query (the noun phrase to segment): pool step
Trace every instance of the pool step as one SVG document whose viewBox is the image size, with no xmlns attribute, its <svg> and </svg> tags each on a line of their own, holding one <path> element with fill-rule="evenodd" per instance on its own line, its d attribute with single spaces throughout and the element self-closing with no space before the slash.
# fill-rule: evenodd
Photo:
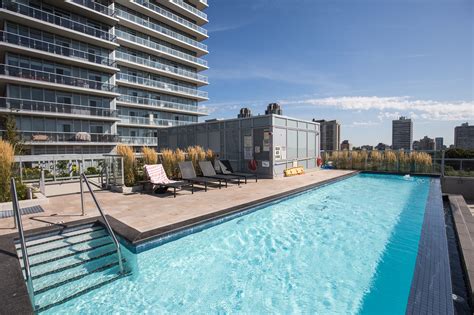
<svg viewBox="0 0 474 315">
<path fill-rule="evenodd" d="M 29 259 L 34 291 L 36 312 L 44 311 L 104 285 L 128 275 L 128 273 L 120 273 L 118 257 L 114 243 L 106 230 L 101 226 L 86 225 L 82 227 L 77 227 L 73 230 L 68 230 L 54 234 L 37 235 L 27 241 L 27 250 Z M 16 248 L 23 274 L 24 270 L 21 247 L 18 243 Z M 126 260 L 122 259 L 124 266 L 126 265 Z"/>
</svg>

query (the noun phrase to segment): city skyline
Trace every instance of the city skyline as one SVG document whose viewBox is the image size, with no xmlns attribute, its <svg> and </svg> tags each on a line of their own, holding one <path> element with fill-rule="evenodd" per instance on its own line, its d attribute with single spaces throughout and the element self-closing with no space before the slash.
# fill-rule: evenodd
<svg viewBox="0 0 474 315">
<path fill-rule="evenodd" d="M 297 1 L 298 5 L 288 5 L 288 1 L 242 1 L 234 2 L 218 2 L 209 8 L 208 14 L 213 17 L 208 25 L 210 34 L 209 45 L 212 49 L 209 59 L 209 102 L 203 103 L 212 113 L 203 119 L 235 117 L 241 107 L 249 107 L 254 114 L 263 114 L 267 103 L 278 102 L 282 105 L 284 115 L 309 120 L 313 119 L 338 120 L 341 124 L 341 139 L 348 139 L 356 146 L 368 144 L 375 145 L 380 142 L 391 144 L 391 121 L 405 115 L 414 121 L 413 138 L 443 137 L 446 145 L 454 143 L 454 127 L 466 122 L 474 124 L 474 82 L 472 69 L 464 66 L 472 61 L 473 22 L 470 15 L 474 4 L 470 1 L 420 1 L 394 3 L 387 1 L 359 1 L 355 3 L 344 1 Z M 236 21 L 235 16 L 242 16 Z"/>
</svg>

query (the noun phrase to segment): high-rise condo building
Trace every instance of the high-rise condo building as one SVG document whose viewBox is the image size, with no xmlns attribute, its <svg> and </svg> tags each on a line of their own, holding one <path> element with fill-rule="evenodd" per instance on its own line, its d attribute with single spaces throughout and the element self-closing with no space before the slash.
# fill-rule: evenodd
<svg viewBox="0 0 474 315">
<path fill-rule="evenodd" d="M 474 150 L 474 126 L 469 126 L 468 122 L 464 123 L 460 126 L 455 127 L 454 138 L 454 144 L 455 148 L 467 149 Z"/>
<path fill-rule="evenodd" d="M 442 137 L 436 137 L 435 140 L 435 150 L 439 151 L 444 149 L 444 138 Z"/>
<path fill-rule="evenodd" d="M 341 144 L 340 135 L 341 131 L 340 128 L 340 124 L 335 120 L 328 121 L 324 120 L 319 120 L 313 119 L 313 122 L 318 122 L 320 125 L 320 133 L 321 133 L 320 137 L 321 141 L 320 149 L 326 151 L 335 151 L 340 149 L 340 142 Z"/>
<path fill-rule="evenodd" d="M 392 150 L 398 150 L 402 149 L 407 150 L 412 150 L 413 134 L 413 125 L 412 120 L 402 116 L 397 120 L 392 121 Z"/>
<path fill-rule="evenodd" d="M 129 144 L 138 148 L 144 145 L 157 146 L 157 128 L 187 124 L 197 122 L 198 116 L 206 114 L 199 108 L 198 103 L 208 99 L 207 93 L 198 88 L 208 84 L 208 78 L 199 72 L 208 69 L 207 62 L 202 57 L 208 53 L 207 46 L 201 42 L 208 38 L 207 32 L 202 26 L 208 22 L 204 9 L 208 7 L 207 0 L 2 0 L 0 4 L 2 29 L 0 39 L 0 49 L 2 61 L 0 68 L 0 80 L 1 90 L 0 113 L 8 113 L 14 116 L 26 149 L 26 154 L 108 153 L 119 143 Z M 5 132 L 0 126 L 0 135 Z"/>
</svg>

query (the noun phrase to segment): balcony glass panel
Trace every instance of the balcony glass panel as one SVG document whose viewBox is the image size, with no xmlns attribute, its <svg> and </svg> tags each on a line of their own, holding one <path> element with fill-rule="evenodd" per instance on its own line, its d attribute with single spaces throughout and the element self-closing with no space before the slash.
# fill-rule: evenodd
<svg viewBox="0 0 474 315">
<path fill-rule="evenodd" d="M 189 5 L 181 0 L 169 0 L 173 3 L 179 6 L 196 15 L 206 20 L 207 20 L 207 14 L 197 9 L 190 5 Z"/>
<path fill-rule="evenodd" d="M 145 78 L 137 76 L 133 76 L 128 74 L 118 72 L 117 75 L 117 79 L 128 82 L 146 86 L 158 88 L 163 90 L 168 91 L 176 92 L 185 94 L 195 96 L 206 98 L 209 96 L 207 92 L 180 86 L 155 80 L 152 80 Z"/>
<path fill-rule="evenodd" d="M 164 64 L 154 61 L 118 51 L 116 51 L 116 58 L 139 64 L 153 68 L 159 69 L 167 72 L 172 73 L 194 79 L 204 82 L 208 83 L 208 77 L 189 71 L 183 70 L 179 68 Z"/>
<path fill-rule="evenodd" d="M 0 65 L 0 74 L 15 77 L 26 79 L 42 81 L 53 83 L 79 87 L 89 89 L 100 90 L 110 92 L 115 92 L 115 86 L 110 84 L 94 80 L 92 80 L 53 73 L 14 66 L 6 65 L 2 64 L 4 65 Z"/>
<path fill-rule="evenodd" d="M 29 48 L 43 51 L 63 56 L 87 61 L 108 66 L 114 66 L 115 62 L 109 58 L 102 56 L 93 54 L 83 51 L 55 44 L 40 40 L 34 39 L 29 37 L 7 32 L 0 32 L 0 41 L 1 41 Z"/>
<path fill-rule="evenodd" d="M 77 105 L 61 103 L 39 101 L 11 98 L 0 98 L 0 109 L 11 111 L 19 111 L 36 112 L 60 114 L 89 116 L 106 117 L 117 117 L 117 111 L 106 108 Z"/>
<path fill-rule="evenodd" d="M 155 50 L 175 56 L 175 57 L 190 61 L 191 62 L 199 64 L 207 67 L 207 61 L 190 55 L 179 51 L 154 42 L 128 33 L 120 30 L 116 30 L 115 32 L 117 36 L 126 40 L 134 42 L 141 45 L 146 46 Z"/>
<path fill-rule="evenodd" d="M 53 14 L 43 10 L 26 5 L 14 2 L 10 0 L 5 0 L 1 2 L 1 8 L 18 13 L 53 24 L 69 29 L 100 38 L 105 40 L 115 42 L 115 36 L 110 33 L 94 27 L 66 18 Z"/>
<path fill-rule="evenodd" d="M 97 133 L 79 132 L 62 132 L 40 131 L 20 131 L 21 140 L 26 142 L 33 143 L 43 144 L 50 143 L 94 143 L 117 143 L 119 139 L 118 135 L 110 134 Z M 6 131 L 0 131 L 0 134 L 4 133 Z"/>
<path fill-rule="evenodd" d="M 167 28 L 163 27 L 148 20 L 139 17 L 123 10 L 119 9 L 115 12 L 117 12 L 117 16 L 141 25 L 148 28 L 152 29 L 158 32 L 174 38 L 178 40 L 186 43 L 194 47 L 207 51 L 207 47 L 206 45 L 194 40 L 182 35 Z"/>
<path fill-rule="evenodd" d="M 165 108 L 174 109 L 192 112 L 199 113 L 207 114 L 207 111 L 205 109 L 195 106 L 190 105 L 160 100 L 153 99 L 149 98 L 141 97 L 126 95 L 121 95 L 117 98 L 119 102 L 142 105 L 151 106 L 158 108 Z"/>
<path fill-rule="evenodd" d="M 157 118 L 149 119 L 151 118 L 143 117 L 131 116 L 119 115 L 120 120 L 121 118 L 121 123 L 130 124 L 146 125 L 157 126 L 176 126 L 187 125 L 193 123 L 192 121 L 187 121 L 173 120 Z"/>
<path fill-rule="evenodd" d="M 158 142 L 157 137 L 138 137 L 124 136 L 120 136 L 120 142 L 125 144 L 140 145 L 157 145 Z"/>
<path fill-rule="evenodd" d="M 96 2 L 92 0 L 73 0 L 71 1 L 75 3 L 84 6 L 93 10 L 109 16 L 113 16 L 114 15 L 114 11 L 110 8 L 106 6 Z"/>
</svg>

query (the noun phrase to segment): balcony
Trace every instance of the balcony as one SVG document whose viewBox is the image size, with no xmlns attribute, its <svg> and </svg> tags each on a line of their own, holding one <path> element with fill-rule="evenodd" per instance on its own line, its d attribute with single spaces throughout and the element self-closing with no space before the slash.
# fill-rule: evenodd
<svg viewBox="0 0 474 315">
<path fill-rule="evenodd" d="M 63 117 L 82 116 L 88 119 L 107 120 L 119 120 L 117 117 L 117 111 L 106 108 L 77 105 L 51 102 L 21 99 L 11 98 L 0 98 L 0 111 L 7 112 L 13 112 L 16 114 L 26 114 L 46 116 L 59 116 Z"/>
<path fill-rule="evenodd" d="M 135 27 L 138 31 L 142 32 L 146 32 L 146 29 L 142 28 L 144 27 L 152 31 L 147 34 L 160 38 L 164 40 L 173 42 L 173 44 L 180 46 L 184 48 L 196 51 L 200 56 L 208 53 L 207 49 L 207 45 L 201 43 L 186 36 L 180 34 L 169 29 L 147 20 L 134 15 L 122 10 L 118 9 L 116 16 L 131 22 L 135 24 L 129 24 L 123 23 L 132 28 Z"/>
<path fill-rule="evenodd" d="M 114 144 L 118 143 L 119 137 L 116 135 L 99 133 L 77 132 L 66 132 L 44 131 L 26 131 L 20 130 L 21 140 L 30 145 L 55 145 L 59 144 L 74 145 L 83 145 Z"/>
<path fill-rule="evenodd" d="M 135 125 L 153 127 L 165 127 L 178 126 L 187 125 L 195 122 L 187 121 L 183 121 L 163 119 L 155 118 L 151 119 L 147 117 L 127 116 L 123 115 L 119 115 L 120 120 L 119 124 L 126 125 Z"/>
<path fill-rule="evenodd" d="M 35 24 L 39 21 L 46 22 L 38 25 L 32 25 L 49 31 L 58 32 L 60 26 L 61 34 L 73 38 L 71 31 L 72 32 L 76 32 L 82 34 L 80 40 L 84 40 L 88 37 L 94 38 L 97 45 L 98 43 L 97 39 L 101 40 L 109 46 L 111 45 L 114 47 L 118 45 L 115 42 L 115 37 L 112 33 L 66 18 L 55 15 L 51 13 L 34 7 L 19 3 L 13 2 L 10 0 L 5 0 L 1 2 L 0 8 L 32 18 L 30 21 Z"/>
<path fill-rule="evenodd" d="M 175 5 L 175 9 L 179 10 L 179 12 L 189 17 L 198 20 L 196 21 L 200 23 L 200 25 L 204 24 L 208 22 L 207 15 L 207 14 L 188 4 L 181 0 L 170 0 L 168 1 L 174 5 Z"/>
<path fill-rule="evenodd" d="M 154 99 L 135 96 L 125 95 L 121 94 L 117 99 L 117 103 L 129 106 L 134 106 L 146 108 L 158 109 L 163 111 L 176 112 L 180 112 L 194 114 L 203 116 L 208 115 L 208 112 L 202 108 L 196 106 L 166 101 Z"/>
<path fill-rule="evenodd" d="M 194 4 L 197 8 L 198 10 L 202 10 L 208 8 L 208 1 L 206 0 L 189 0 L 190 3 Z"/>
<path fill-rule="evenodd" d="M 174 22 L 175 24 L 174 26 L 184 31 L 190 31 L 194 33 L 196 37 L 202 40 L 208 38 L 208 34 L 207 30 L 183 18 L 149 2 L 148 0 L 135 0 L 131 1 L 137 5 L 137 9 L 141 9 L 141 7 L 145 7 L 145 9 L 139 10 L 149 15 L 151 10 L 158 20 L 162 20 L 165 22 Z"/>
<path fill-rule="evenodd" d="M 117 75 L 117 80 L 124 82 L 129 83 L 140 86 L 141 88 L 146 87 L 159 90 L 160 92 L 164 92 L 170 94 L 191 97 L 197 100 L 208 100 L 208 94 L 207 92 L 181 86 L 164 82 L 131 75 L 119 72 Z"/>
<path fill-rule="evenodd" d="M 71 2 L 86 7 L 91 10 L 109 16 L 113 17 L 115 13 L 113 9 L 109 8 L 109 7 L 96 2 L 91 0 L 71 0 Z"/>
<path fill-rule="evenodd" d="M 197 84 L 201 86 L 208 84 L 208 78 L 195 72 L 188 71 L 169 65 L 143 58 L 139 57 L 119 51 L 116 51 L 116 59 L 125 61 L 137 65 L 133 68 L 140 68 L 145 71 L 154 72 L 170 76 L 179 79 L 192 82 Z"/>
<path fill-rule="evenodd" d="M 75 49 L 36 39 L 8 32 L 0 31 L 0 41 L 9 44 L 29 48 L 25 51 L 20 52 L 27 55 L 29 51 L 32 56 L 38 56 L 38 52 L 31 51 L 30 49 L 38 50 L 49 54 L 41 54 L 47 56 L 51 54 L 57 55 L 59 57 L 63 57 L 70 61 L 69 58 L 77 60 L 79 65 L 84 65 L 84 63 L 92 63 L 97 65 L 97 69 L 113 71 L 113 72 L 118 71 L 115 61 L 107 57 L 102 56 L 89 53 L 85 51 Z"/>
<path fill-rule="evenodd" d="M 158 141 L 157 137 L 140 137 L 124 136 L 120 136 L 119 141 L 120 139 L 120 143 L 132 145 L 137 145 L 141 146 L 145 145 L 150 146 L 154 145 L 155 147 L 158 143 Z"/>
<path fill-rule="evenodd" d="M 138 50 L 147 49 L 152 54 L 161 56 L 160 52 L 165 54 L 172 59 L 179 62 L 184 62 L 193 66 L 197 66 L 201 70 L 208 69 L 207 62 L 206 60 L 192 56 L 188 54 L 182 52 L 154 42 L 128 33 L 120 30 L 116 30 L 115 32 L 119 39 L 122 39 L 136 44 L 141 46 L 133 47 L 140 49 Z"/>
<path fill-rule="evenodd" d="M 31 85 L 46 85 L 51 87 L 50 83 L 61 85 L 65 85 L 61 88 L 68 90 L 75 87 L 87 92 L 97 94 L 112 93 L 116 95 L 115 91 L 116 87 L 113 85 L 103 82 L 76 77 L 36 70 L 14 66 L 0 64 L 0 75 L 5 75 L 9 77 L 1 79 L 8 80 L 12 78 L 19 78 L 19 80 L 12 80 L 16 82 L 20 81 L 20 82 L 26 83 L 23 81 L 28 80 Z"/>
</svg>

